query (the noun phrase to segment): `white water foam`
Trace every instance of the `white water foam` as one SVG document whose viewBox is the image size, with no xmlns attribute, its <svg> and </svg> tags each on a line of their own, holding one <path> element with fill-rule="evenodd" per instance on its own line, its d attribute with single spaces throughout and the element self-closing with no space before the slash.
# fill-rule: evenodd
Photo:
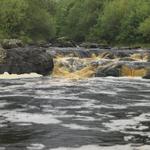
<svg viewBox="0 0 150 150">
<path fill-rule="evenodd" d="M 42 150 L 46 147 L 42 144 L 36 143 L 34 144 L 32 144 L 26 148 L 29 150 Z"/>
<path fill-rule="evenodd" d="M 0 79 L 13 79 L 26 78 L 30 78 L 41 77 L 42 75 L 35 73 L 26 74 L 22 74 L 18 75 L 19 74 L 10 74 L 6 72 L 4 74 L 0 74 Z"/>
<path fill-rule="evenodd" d="M 49 150 L 150 150 L 150 146 L 149 145 L 141 146 L 126 145 L 121 145 L 111 146 L 103 147 L 105 146 L 91 145 L 86 145 L 88 146 L 83 146 L 76 148 L 67 147 L 63 147 L 51 149 Z"/>
<path fill-rule="evenodd" d="M 61 126 L 66 127 L 73 130 L 100 130 L 97 128 L 90 128 L 86 126 L 75 124 L 61 124 Z"/>
<path fill-rule="evenodd" d="M 129 135 L 129 133 L 134 135 L 135 134 L 145 135 L 149 137 L 150 137 L 150 132 L 142 132 L 145 130 L 150 128 L 147 126 L 142 125 L 141 122 L 148 121 L 150 121 L 150 114 L 148 113 L 144 113 L 140 115 L 139 116 L 128 119 L 126 119 L 112 120 L 108 123 L 103 123 L 103 125 L 107 128 L 106 132 L 113 131 L 120 131 L 124 133 L 128 133 Z M 130 129 L 131 129 L 131 131 L 127 130 Z"/>
<path fill-rule="evenodd" d="M 6 106 L 11 104 L 9 103 L 8 103 L 5 101 L 1 100 L 0 103 L 0 108 L 4 108 Z"/>
<path fill-rule="evenodd" d="M 20 123 L 28 123 L 43 124 L 59 124 L 61 121 L 55 118 L 55 117 L 50 114 L 41 114 L 29 113 L 14 111 L 0 111 L 1 116 L 5 117 L 7 119 L 4 119 L 11 122 Z"/>
</svg>

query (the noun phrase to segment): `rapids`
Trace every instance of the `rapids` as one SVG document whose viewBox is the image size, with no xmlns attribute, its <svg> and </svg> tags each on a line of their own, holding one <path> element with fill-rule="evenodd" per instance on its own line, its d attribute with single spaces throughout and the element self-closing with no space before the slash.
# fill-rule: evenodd
<svg viewBox="0 0 150 150">
<path fill-rule="evenodd" d="M 95 50 L 90 50 L 77 48 L 71 49 L 63 48 L 65 49 L 53 48 L 46 51 L 54 57 L 54 68 L 51 76 L 45 76 L 45 77 L 35 73 L 18 75 L 5 73 L 0 76 L 0 150 L 122 150 L 150 150 L 150 80 L 142 79 L 145 75 L 150 79 L 150 71 L 149 67 L 150 63 L 150 51 L 146 50 L 106 50 L 97 49 Z M 105 77 L 107 76 L 116 76 L 114 77 Z"/>
<path fill-rule="evenodd" d="M 41 77 L 33 78 L 31 75 L 31 78 L 4 79 L 0 79 L 0 150 L 121 150 L 119 149 L 128 150 L 150 150 L 150 101 L 149 103 L 150 95 L 150 81 L 139 78 L 124 78 L 126 77 L 116 78 L 111 77 L 103 78 L 90 78 L 79 80 L 72 80 L 48 77 Z"/>
</svg>

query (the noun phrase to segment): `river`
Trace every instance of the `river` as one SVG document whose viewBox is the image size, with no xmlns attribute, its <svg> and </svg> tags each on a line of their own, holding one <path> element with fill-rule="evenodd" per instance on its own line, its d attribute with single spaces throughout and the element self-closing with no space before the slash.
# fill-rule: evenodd
<svg viewBox="0 0 150 150">
<path fill-rule="evenodd" d="M 150 150 L 150 123 L 150 81 L 138 78 L 114 78 L 110 77 L 104 78 L 93 78 L 81 80 L 76 80 L 60 79 L 48 77 L 36 77 L 34 78 L 0 79 L 0 150 L 121 150 L 119 149 L 128 150 Z"/>
</svg>

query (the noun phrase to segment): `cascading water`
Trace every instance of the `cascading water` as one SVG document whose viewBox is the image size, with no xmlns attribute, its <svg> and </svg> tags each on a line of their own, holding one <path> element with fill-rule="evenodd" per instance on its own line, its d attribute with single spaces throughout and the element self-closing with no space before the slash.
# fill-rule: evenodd
<svg viewBox="0 0 150 150">
<path fill-rule="evenodd" d="M 99 77 L 95 78 L 95 71 L 100 64 L 94 63 L 101 59 L 102 63 L 108 65 L 106 59 L 102 60 L 98 55 L 97 55 L 90 58 L 64 57 L 55 58 L 55 67 L 52 76 L 43 77 L 37 74 L 23 75 L 13 75 L 5 74 L 0 76 L 0 150 L 121 150 L 150 150 L 150 104 L 149 100 L 150 96 L 150 81 L 139 77 Z M 126 74 L 131 73 L 131 70 L 124 68 Z M 115 58 L 110 63 L 117 61 L 119 59 Z M 136 70 L 132 70 L 133 73 Z"/>
</svg>

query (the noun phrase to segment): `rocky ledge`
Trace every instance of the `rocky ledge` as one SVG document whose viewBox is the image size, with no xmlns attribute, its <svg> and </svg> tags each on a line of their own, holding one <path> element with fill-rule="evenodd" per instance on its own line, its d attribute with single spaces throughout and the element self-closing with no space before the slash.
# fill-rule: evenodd
<svg viewBox="0 0 150 150">
<path fill-rule="evenodd" d="M 34 72 L 43 75 L 47 75 L 51 73 L 53 69 L 53 60 L 50 54 L 48 53 L 47 53 L 46 49 L 38 47 L 19 47 L 15 46 L 15 44 L 8 43 L 10 44 L 6 45 L 2 47 L 8 48 L 10 49 L 5 49 L 1 47 L 0 48 L 0 74 L 4 74 L 2 73 L 7 72 L 10 74 L 19 74 L 30 73 Z M 12 45 L 14 45 L 14 47 L 18 47 L 17 48 L 12 48 Z"/>
<path fill-rule="evenodd" d="M 70 48 L 66 48 L 62 49 L 58 48 L 53 48 L 49 50 L 49 51 L 54 58 L 55 65 L 53 75 L 57 77 L 81 78 L 88 77 L 109 77 L 107 76 L 120 77 L 128 76 L 135 77 L 142 77 L 148 79 L 150 79 L 150 50 L 146 49 L 126 49 L 128 48 L 122 49 L 113 48 L 111 49 L 96 49 Z"/>
</svg>

